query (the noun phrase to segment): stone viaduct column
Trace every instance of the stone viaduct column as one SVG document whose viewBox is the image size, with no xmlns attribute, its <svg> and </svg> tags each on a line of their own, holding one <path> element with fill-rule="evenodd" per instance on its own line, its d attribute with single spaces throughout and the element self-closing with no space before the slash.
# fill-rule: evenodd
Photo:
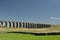
<svg viewBox="0 0 60 40">
<path fill-rule="evenodd" d="M 28 25 L 27 24 L 26 22 L 26 29 Z"/>
<path fill-rule="evenodd" d="M 28 23 L 26 23 L 26 28 L 28 28 Z"/>
<path fill-rule="evenodd" d="M 9 28 L 10 27 L 10 23 L 8 21 L 7 23 L 7 28 Z"/>
<path fill-rule="evenodd" d="M 36 24 L 34 22 L 34 28 L 36 28 Z"/>
<path fill-rule="evenodd" d="M 18 22 L 16 22 L 16 28 L 18 28 Z"/>
<path fill-rule="evenodd" d="M 3 26 L 3 21 L 0 21 L 0 26 Z"/>
<path fill-rule="evenodd" d="M 3 26 L 7 27 L 7 22 L 5 21 L 3 21 Z"/>
<path fill-rule="evenodd" d="M 24 21 L 23 24 L 22 22 L 23 26 L 22 27 L 24 28 Z"/>
<path fill-rule="evenodd" d="M 16 22 L 14 22 L 15 24 L 15 29 L 16 27 Z"/>
<path fill-rule="evenodd" d="M 13 28 L 13 22 L 8 21 L 7 24 L 8 29 L 9 28 Z"/>
<path fill-rule="evenodd" d="M 21 22 L 21 28 L 23 28 L 23 22 Z"/>
<path fill-rule="evenodd" d="M 15 22 L 11 22 L 13 23 L 13 28 L 15 28 Z"/>
<path fill-rule="evenodd" d="M 13 28 L 13 22 L 11 22 L 11 28 Z"/>
<path fill-rule="evenodd" d="M 29 22 L 28 24 L 28 29 L 29 27 Z"/>
<path fill-rule="evenodd" d="M 26 28 L 26 23 L 24 21 L 23 26 L 23 28 Z"/>
<path fill-rule="evenodd" d="M 18 21 L 18 28 L 20 28 L 20 23 Z"/>
<path fill-rule="evenodd" d="M 24 28 L 26 28 L 26 23 L 24 23 Z"/>
<path fill-rule="evenodd" d="M 33 22 L 32 24 L 32 29 L 33 27 Z"/>
<path fill-rule="evenodd" d="M 37 25 L 36 23 L 36 27 L 37 29 Z"/>
<path fill-rule="evenodd" d="M 26 28 L 27 27 L 27 23 L 23 23 L 24 28 Z"/>
<path fill-rule="evenodd" d="M 28 28 L 32 28 L 32 23 L 28 23 Z"/>
<path fill-rule="evenodd" d="M 15 24 L 15 28 L 19 28 L 19 22 L 14 22 Z"/>
<path fill-rule="evenodd" d="M 6 26 L 4 20 L 3 22 L 3 26 Z"/>
<path fill-rule="evenodd" d="M 23 27 L 21 26 L 21 22 L 19 22 L 19 28 Z"/>
</svg>

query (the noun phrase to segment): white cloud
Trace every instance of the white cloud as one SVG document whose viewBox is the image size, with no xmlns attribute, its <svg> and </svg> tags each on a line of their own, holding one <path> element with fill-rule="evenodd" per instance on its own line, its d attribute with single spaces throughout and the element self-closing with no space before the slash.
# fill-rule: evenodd
<svg viewBox="0 0 60 40">
<path fill-rule="evenodd" d="M 48 19 L 55 20 L 60 20 L 60 18 L 51 17 Z"/>
</svg>

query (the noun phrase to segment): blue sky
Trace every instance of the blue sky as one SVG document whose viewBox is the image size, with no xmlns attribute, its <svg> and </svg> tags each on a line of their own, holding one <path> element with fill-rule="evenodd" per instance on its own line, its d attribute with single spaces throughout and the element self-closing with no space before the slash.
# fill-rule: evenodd
<svg viewBox="0 0 60 40">
<path fill-rule="evenodd" d="M 0 20 L 4 20 L 17 21 L 29 22 L 33 22 L 46 23 L 50 23 L 52 21 L 48 18 L 53 17 L 55 17 L 60 18 L 60 0 L 0 0 Z"/>
</svg>

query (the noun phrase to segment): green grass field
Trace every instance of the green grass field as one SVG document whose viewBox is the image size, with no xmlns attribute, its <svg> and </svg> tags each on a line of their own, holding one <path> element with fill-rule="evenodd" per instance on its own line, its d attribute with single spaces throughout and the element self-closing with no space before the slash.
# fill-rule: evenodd
<svg viewBox="0 0 60 40">
<path fill-rule="evenodd" d="M 54 26 L 50 28 L 46 28 L 35 30 L 37 29 L 29 29 L 21 28 L 15 29 L 17 28 L 10 28 L 12 29 L 8 28 L 0 28 L 0 40 L 60 40 L 60 35 L 39 35 L 39 36 L 31 34 L 27 34 L 17 33 L 5 33 L 4 35 L 4 32 L 16 31 L 20 32 L 18 31 L 27 32 L 41 32 L 52 31 L 52 30 L 57 31 L 55 30 L 60 31 L 60 25 L 58 26 Z M 43 31 L 43 29 L 44 29 L 44 30 Z"/>
<path fill-rule="evenodd" d="M 37 36 L 35 35 L 27 34 L 15 33 L 7 33 L 3 34 L 0 34 L 0 40 L 60 40 L 60 35 L 42 35 L 44 36 L 41 35 Z"/>
</svg>

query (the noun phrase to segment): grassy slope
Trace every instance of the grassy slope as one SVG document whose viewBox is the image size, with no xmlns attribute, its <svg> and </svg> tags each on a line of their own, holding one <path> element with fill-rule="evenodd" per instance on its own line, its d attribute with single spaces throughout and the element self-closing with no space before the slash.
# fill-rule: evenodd
<svg viewBox="0 0 60 40">
<path fill-rule="evenodd" d="M 24 28 L 0 28 L 0 32 L 5 32 L 10 31 L 8 32 L 13 31 L 24 32 L 38 32 L 36 33 L 41 32 L 50 32 L 55 31 L 53 32 L 58 31 L 60 32 L 60 25 L 53 25 L 53 26 L 49 28 L 45 28 L 35 29 L 30 29 L 26 28 L 28 29 Z"/>
<path fill-rule="evenodd" d="M 47 35 L 41 36 L 43 35 L 37 36 L 29 34 L 23 34 L 15 33 L 11 33 L 5 34 L 7 33 L 3 34 L 0 34 L 0 40 L 60 40 L 60 35 Z M 59 30 L 60 32 L 60 26 L 54 26 L 52 27 L 47 29 L 46 31 L 49 30 Z M 26 29 L 21 28 L 23 29 L 18 29 L 18 30 L 15 28 L 15 29 L 12 28 L 12 30 L 17 30 L 18 31 L 19 30 L 21 30 L 25 31 Z M 0 28 L 0 31 L 5 31 L 6 29 L 2 28 L 4 29 Z M 9 31 L 10 30 L 11 32 L 11 29 L 7 29 Z M 38 28 L 37 32 L 39 30 Z M 35 31 L 37 30 L 32 30 Z M 42 31 L 44 31 L 43 29 Z M 45 27 L 45 29 L 46 29 L 46 28 Z M 27 28 L 27 30 L 28 30 L 28 29 Z M 30 30 L 29 29 L 29 31 L 30 31 Z"/>
<path fill-rule="evenodd" d="M 8 34 L 0 34 L 0 40 L 60 40 L 60 35 L 48 35 L 40 36 L 42 35 L 38 36 L 37 36 L 29 34 L 22 34 L 16 33 L 18 34 L 14 33 L 10 33 Z"/>
</svg>

